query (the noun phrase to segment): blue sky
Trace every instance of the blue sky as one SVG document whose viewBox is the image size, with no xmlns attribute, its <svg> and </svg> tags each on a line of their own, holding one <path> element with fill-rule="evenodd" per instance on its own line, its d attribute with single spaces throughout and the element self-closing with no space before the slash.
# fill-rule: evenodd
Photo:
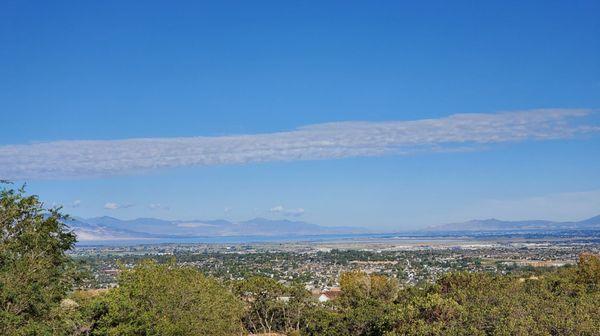
<svg viewBox="0 0 600 336">
<path fill-rule="evenodd" d="M 181 219 L 223 218 L 240 220 L 258 216 L 297 219 L 328 225 L 353 225 L 405 229 L 443 222 L 492 217 L 507 219 L 534 218 L 569 220 L 600 214 L 600 40 L 599 1 L 397 2 L 320 1 L 295 3 L 278 1 L 155 2 L 2 1 L 0 13 L 0 176 L 26 183 L 49 204 L 64 204 L 66 212 L 81 216 L 150 217 Z"/>
</svg>

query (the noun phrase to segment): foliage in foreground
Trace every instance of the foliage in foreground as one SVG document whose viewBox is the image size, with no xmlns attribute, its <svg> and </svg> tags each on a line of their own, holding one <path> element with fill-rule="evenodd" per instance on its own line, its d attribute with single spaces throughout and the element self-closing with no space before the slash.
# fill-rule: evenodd
<svg viewBox="0 0 600 336">
<path fill-rule="evenodd" d="M 434 284 L 421 288 L 410 288 L 398 291 L 395 299 L 391 303 L 386 292 L 367 290 L 368 275 L 358 276 L 343 288 L 345 297 L 349 292 L 351 297 L 339 300 L 334 306 L 319 308 L 302 332 L 308 335 L 594 335 L 600 335 L 600 258 L 592 255 L 581 255 L 578 266 L 548 272 L 538 277 L 520 278 L 508 276 L 496 276 L 485 273 L 456 273 L 447 275 Z M 356 287 L 363 289 L 356 295 Z M 351 292 L 346 291 L 350 285 Z"/>
<path fill-rule="evenodd" d="M 58 208 L 46 209 L 36 196 L 26 196 L 22 187 L 20 190 L 4 189 L 0 190 L 0 335 L 58 334 L 64 332 L 60 316 L 60 302 L 72 288 L 77 278 L 73 263 L 65 252 L 73 247 L 75 240 L 75 235 L 67 230 L 63 222 L 65 216 L 60 213 Z"/>
<path fill-rule="evenodd" d="M 550 335 L 600 335 L 600 258 L 592 255 L 582 255 L 577 267 L 564 268 L 529 277 L 496 276 L 485 273 L 456 273 L 445 276 L 434 284 L 418 288 L 399 289 L 395 279 L 358 272 L 347 273 L 342 276 L 342 296 L 331 302 L 321 305 L 302 288 L 284 286 L 269 278 L 252 278 L 227 284 L 220 284 L 189 268 L 145 263 L 132 270 L 125 271 L 120 278 L 120 287 L 89 301 L 74 299 L 82 304 L 80 311 L 88 311 L 80 318 L 92 335 L 232 335 L 276 332 L 291 335 Z"/>
<path fill-rule="evenodd" d="M 132 270 L 123 272 L 119 279 L 119 286 L 93 302 L 92 320 L 93 335 L 165 335 L 233 335 L 240 334 L 242 330 L 241 320 L 243 312 L 242 303 L 234 295 L 219 284 L 216 280 L 209 278 L 192 268 L 181 268 L 174 265 L 158 265 L 152 262 L 145 262 Z"/>
</svg>

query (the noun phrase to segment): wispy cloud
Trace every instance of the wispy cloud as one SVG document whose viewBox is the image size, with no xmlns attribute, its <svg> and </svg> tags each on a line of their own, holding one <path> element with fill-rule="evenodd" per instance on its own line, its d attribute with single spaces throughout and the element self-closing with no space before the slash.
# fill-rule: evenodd
<svg viewBox="0 0 600 336">
<path fill-rule="evenodd" d="M 80 200 L 77 200 L 73 201 L 71 206 L 74 208 L 78 208 L 81 204 L 83 202 Z"/>
<path fill-rule="evenodd" d="M 113 202 L 112 202 L 105 203 L 104 208 L 105 209 L 110 210 L 114 210 L 128 208 L 135 206 L 132 204 L 121 204 Z"/>
<path fill-rule="evenodd" d="M 278 206 L 272 207 L 269 211 L 269 212 L 286 216 L 293 217 L 298 217 L 304 214 L 305 212 L 306 211 L 302 208 L 297 208 L 289 209 L 280 205 Z"/>
<path fill-rule="evenodd" d="M 254 163 L 259 162 L 329 159 L 364 156 L 399 155 L 420 152 L 439 152 L 471 150 L 483 144 L 488 144 L 570 138 L 581 134 L 600 131 L 600 127 L 577 122 L 592 111 L 579 109 L 547 109 L 485 114 L 458 114 L 443 118 L 408 121 L 368 122 L 341 122 L 312 125 L 289 131 L 263 134 L 209 137 L 149 138 L 99 141 L 95 140 L 61 141 L 33 144 L 0 146 L 0 178 L 17 179 L 87 177 L 117 175 L 175 167 Z"/>
</svg>

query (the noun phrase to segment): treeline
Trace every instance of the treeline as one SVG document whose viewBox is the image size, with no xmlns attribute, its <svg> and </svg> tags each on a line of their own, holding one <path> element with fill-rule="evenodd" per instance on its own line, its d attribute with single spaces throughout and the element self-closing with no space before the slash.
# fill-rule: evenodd
<svg viewBox="0 0 600 336">
<path fill-rule="evenodd" d="M 26 196 L 23 190 L 3 189 L 0 198 L 0 335 L 241 335 L 267 333 L 291 335 L 600 335 L 600 257 L 588 254 L 581 255 L 577 266 L 561 268 L 530 276 L 499 276 L 483 273 L 455 273 L 444 276 L 435 283 L 418 287 L 401 288 L 395 279 L 380 275 L 351 272 L 341 275 L 341 296 L 329 302 L 321 303 L 301 286 L 285 286 L 269 278 L 255 277 L 240 281 L 222 281 L 205 275 L 196 269 L 171 263 L 142 262 L 132 269 L 123 269 L 118 278 L 118 287 L 109 290 L 85 291 L 74 290 L 85 275 L 65 252 L 73 247 L 76 237 L 63 225 L 64 217 L 58 209 L 45 209 L 36 196 Z"/>
</svg>

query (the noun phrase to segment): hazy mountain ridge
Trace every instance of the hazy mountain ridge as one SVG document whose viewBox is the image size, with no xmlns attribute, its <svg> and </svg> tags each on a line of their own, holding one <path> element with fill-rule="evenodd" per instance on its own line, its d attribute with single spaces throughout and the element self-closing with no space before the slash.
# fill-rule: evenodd
<svg viewBox="0 0 600 336">
<path fill-rule="evenodd" d="M 131 220 L 122 220 L 107 216 L 84 219 L 76 217 L 68 221 L 67 225 L 78 235 L 79 240 L 108 240 L 141 238 L 206 237 L 241 236 L 264 236 L 297 235 L 344 234 L 370 232 L 366 229 L 355 227 L 327 227 L 300 221 L 293 221 L 285 219 L 277 220 L 262 218 L 255 218 L 247 221 L 235 222 L 220 219 L 216 220 L 166 220 L 151 218 L 139 218 Z"/>
<path fill-rule="evenodd" d="M 600 215 L 579 221 L 568 221 L 562 222 L 556 221 L 538 220 L 507 221 L 495 219 L 472 220 L 464 222 L 441 224 L 427 227 L 424 231 L 522 231 L 529 230 L 533 231 L 546 230 L 595 230 L 600 229 Z"/>
<path fill-rule="evenodd" d="M 342 226 L 330 227 L 299 221 L 295 221 L 284 219 L 277 220 L 264 218 L 256 218 L 244 221 L 236 222 L 221 219 L 213 220 L 165 220 L 153 218 L 140 218 L 129 220 L 123 220 L 107 216 L 84 219 L 76 217 L 69 220 L 67 224 L 78 236 L 78 240 L 109 240 L 141 238 L 215 237 L 238 236 L 261 236 L 347 234 L 381 232 L 381 230 Z M 495 219 L 472 220 L 464 222 L 434 225 L 421 230 L 426 232 L 481 231 L 546 231 L 569 230 L 600 230 L 600 215 L 579 221 L 561 222 L 542 220 L 507 221 Z"/>
<path fill-rule="evenodd" d="M 123 228 L 113 227 L 97 223 L 91 223 L 81 218 L 72 218 L 66 221 L 66 223 L 76 234 L 79 240 L 109 240 L 135 238 L 152 238 L 153 236 L 146 233 L 138 232 Z"/>
</svg>

